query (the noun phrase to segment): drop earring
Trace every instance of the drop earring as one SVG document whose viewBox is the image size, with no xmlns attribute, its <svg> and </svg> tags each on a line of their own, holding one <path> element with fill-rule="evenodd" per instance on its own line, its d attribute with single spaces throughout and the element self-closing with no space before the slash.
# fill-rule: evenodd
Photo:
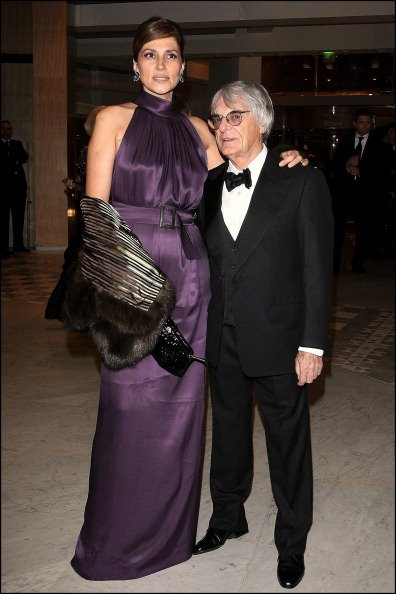
<svg viewBox="0 0 396 594">
<path fill-rule="evenodd" d="M 181 71 L 179 77 L 180 82 L 182 83 L 184 82 L 184 78 L 183 71 Z"/>
<path fill-rule="evenodd" d="M 140 75 L 139 71 L 135 70 L 137 71 L 134 71 L 133 81 L 136 82 L 138 82 L 140 79 Z"/>
</svg>

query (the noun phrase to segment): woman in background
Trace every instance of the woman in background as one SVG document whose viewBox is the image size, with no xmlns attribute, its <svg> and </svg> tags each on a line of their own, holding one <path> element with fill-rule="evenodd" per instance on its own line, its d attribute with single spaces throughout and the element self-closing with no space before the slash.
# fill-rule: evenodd
<svg viewBox="0 0 396 594">
<path fill-rule="evenodd" d="M 47 319 L 57 319 L 62 322 L 62 307 L 65 297 L 66 291 L 70 283 L 71 277 L 75 269 L 78 251 L 81 245 L 83 229 L 83 218 L 80 206 L 80 200 L 84 196 L 85 192 L 86 169 L 88 145 L 86 144 L 81 149 L 77 165 L 78 174 L 76 179 L 66 178 L 62 180 L 68 190 L 74 190 L 78 193 L 78 198 L 76 210 L 76 221 L 75 228 L 64 254 L 64 261 L 60 277 L 49 298 L 45 311 L 44 317 Z M 91 137 L 95 123 L 97 113 L 102 110 L 105 106 L 96 106 L 89 113 L 84 123 L 84 128 L 89 138 Z"/>
</svg>

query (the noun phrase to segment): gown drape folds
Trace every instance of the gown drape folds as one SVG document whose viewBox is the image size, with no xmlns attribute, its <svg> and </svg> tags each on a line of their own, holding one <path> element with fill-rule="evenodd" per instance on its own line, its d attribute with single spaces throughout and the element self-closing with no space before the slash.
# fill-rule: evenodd
<svg viewBox="0 0 396 594">
<path fill-rule="evenodd" d="M 169 374 L 149 355 L 134 366 L 114 372 L 102 365 L 100 394 L 97 423 L 92 450 L 88 497 L 82 527 L 71 564 L 77 573 L 89 580 L 124 580 L 142 577 L 190 559 L 195 540 L 198 515 L 205 381 L 205 367 L 199 363 L 193 363 L 181 379 Z M 200 232 L 193 222 L 194 210 L 198 207 L 207 173 L 206 151 L 196 131 L 186 116 L 179 111 L 176 104 L 144 92 L 134 101 L 138 105 L 125 133 L 115 161 L 110 202 L 141 241 L 143 246 L 176 288 L 176 304 L 172 317 L 198 357 L 204 357 L 209 286 L 209 272 L 206 252 Z"/>
</svg>

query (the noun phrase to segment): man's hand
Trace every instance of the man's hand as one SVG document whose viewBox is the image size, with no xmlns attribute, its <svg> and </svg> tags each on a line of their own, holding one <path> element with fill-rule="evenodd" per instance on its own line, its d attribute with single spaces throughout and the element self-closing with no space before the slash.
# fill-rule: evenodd
<svg viewBox="0 0 396 594">
<path fill-rule="evenodd" d="M 349 158 L 346 163 L 346 169 L 349 174 L 355 176 L 355 177 L 360 175 L 359 166 L 358 168 L 359 162 L 359 157 L 355 155 Z"/>
<path fill-rule="evenodd" d="M 309 164 L 309 160 L 301 155 L 297 150 L 293 149 L 291 150 L 285 151 L 281 153 L 282 161 L 280 161 L 279 166 L 284 167 L 282 166 L 288 165 L 289 168 L 293 167 L 301 162 L 301 165 L 305 166 Z"/>
<path fill-rule="evenodd" d="M 359 161 L 359 157 L 356 155 L 349 157 L 346 163 L 346 168 L 351 167 L 358 167 Z"/>
<path fill-rule="evenodd" d="M 360 176 L 360 171 L 359 167 L 354 167 L 352 166 L 347 168 L 347 172 L 351 175 L 356 176 L 354 177 Z"/>
<path fill-rule="evenodd" d="M 301 386 L 307 383 L 312 383 L 320 374 L 322 370 L 323 366 L 323 361 L 321 356 L 317 355 L 304 351 L 298 351 L 295 361 L 295 368 L 298 380 L 298 385 Z"/>
</svg>

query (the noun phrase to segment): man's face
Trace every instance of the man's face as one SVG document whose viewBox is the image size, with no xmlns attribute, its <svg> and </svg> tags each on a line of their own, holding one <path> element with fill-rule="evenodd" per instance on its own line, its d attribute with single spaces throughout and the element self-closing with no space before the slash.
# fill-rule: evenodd
<svg viewBox="0 0 396 594">
<path fill-rule="evenodd" d="M 12 133 L 12 127 L 10 123 L 9 122 L 5 122 L 1 124 L 1 137 L 6 140 L 7 140 L 11 139 Z"/>
<path fill-rule="evenodd" d="M 214 132 L 219 149 L 222 154 L 236 164 L 240 169 L 253 160 L 262 149 L 262 133 L 265 132 L 265 128 L 259 125 L 250 112 L 247 105 L 239 98 L 235 98 L 235 102 L 229 107 L 221 97 L 214 107 L 211 113 L 220 116 L 226 116 L 234 111 L 247 112 L 242 114 L 240 124 L 236 126 L 231 124 L 223 117 Z"/>
<path fill-rule="evenodd" d="M 372 118 L 369 116 L 363 115 L 358 117 L 356 121 L 354 123 L 356 131 L 358 135 L 359 136 L 363 136 L 368 133 L 371 129 L 372 125 Z"/>
</svg>

